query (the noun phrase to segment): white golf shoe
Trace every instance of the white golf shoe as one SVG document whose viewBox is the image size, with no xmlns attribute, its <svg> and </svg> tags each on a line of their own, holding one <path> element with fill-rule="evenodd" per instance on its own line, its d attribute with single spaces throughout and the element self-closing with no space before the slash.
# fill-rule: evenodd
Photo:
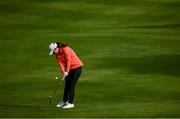
<svg viewBox="0 0 180 119">
<path fill-rule="evenodd" d="M 63 108 L 65 109 L 74 108 L 74 104 L 68 103 L 64 105 Z"/>
<path fill-rule="evenodd" d="M 56 106 L 56 107 L 60 108 L 66 105 L 67 103 L 68 105 L 68 102 L 64 102 L 63 101 L 59 102 Z"/>
</svg>

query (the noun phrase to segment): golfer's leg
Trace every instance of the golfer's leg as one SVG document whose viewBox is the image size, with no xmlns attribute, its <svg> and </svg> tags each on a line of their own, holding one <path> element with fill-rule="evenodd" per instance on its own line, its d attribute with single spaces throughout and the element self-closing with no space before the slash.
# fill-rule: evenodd
<svg viewBox="0 0 180 119">
<path fill-rule="evenodd" d="M 68 75 L 65 80 L 64 94 L 63 97 L 63 102 L 67 102 L 69 100 L 70 86 L 70 80 Z"/>
<path fill-rule="evenodd" d="M 71 103 L 72 104 L 74 100 L 75 92 L 75 87 L 78 80 L 80 76 L 81 72 L 81 68 L 76 68 L 78 69 L 73 70 L 71 81 L 70 93 L 69 98 L 69 103 Z"/>
</svg>

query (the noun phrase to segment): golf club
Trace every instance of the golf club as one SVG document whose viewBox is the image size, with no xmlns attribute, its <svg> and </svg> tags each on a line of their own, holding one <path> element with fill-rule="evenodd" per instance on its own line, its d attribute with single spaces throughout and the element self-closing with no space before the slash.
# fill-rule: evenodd
<svg viewBox="0 0 180 119">
<path fill-rule="evenodd" d="M 49 105 L 52 105 L 52 99 L 55 94 L 56 93 L 58 88 L 59 88 L 60 85 L 63 85 L 63 80 L 65 79 L 64 75 L 60 81 L 60 84 L 59 82 L 56 88 L 51 95 L 50 94 L 48 98 L 49 100 Z M 42 103 L 44 100 L 45 99 L 41 100 L 38 107 L 40 108 L 42 104 Z M 56 79 L 58 79 L 57 76 Z"/>
<path fill-rule="evenodd" d="M 60 81 L 60 82 L 57 86 L 56 88 L 51 95 L 50 94 L 48 98 L 49 100 L 49 105 L 52 105 L 52 99 L 56 93 L 59 87 L 59 86 L 63 84 L 63 79 L 64 81 L 65 77 L 64 75 L 61 80 Z M 58 79 L 57 76 L 56 79 Z"/>
</svg>

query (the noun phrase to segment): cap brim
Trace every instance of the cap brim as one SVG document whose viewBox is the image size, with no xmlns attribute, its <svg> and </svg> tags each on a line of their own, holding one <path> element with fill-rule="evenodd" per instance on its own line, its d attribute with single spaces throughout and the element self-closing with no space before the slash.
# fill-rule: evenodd
<svg viewBox="0 0 180 119">
<path fill-rule="evenodd" d="M 50 52 L 49 50 L 49 55 L 52 55 L 53 53 L 52 49 Z"/>
</svg>

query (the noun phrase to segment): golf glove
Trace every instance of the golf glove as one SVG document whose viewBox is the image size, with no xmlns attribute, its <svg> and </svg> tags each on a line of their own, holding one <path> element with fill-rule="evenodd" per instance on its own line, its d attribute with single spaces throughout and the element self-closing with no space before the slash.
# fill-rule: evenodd
<svg viewBox="0 0 180 119">
<path fill-rule="evenodd" d="M 64 76 L 65 78 L 68 74 L 68 72 L 64 72 Z"/>
</svg>

